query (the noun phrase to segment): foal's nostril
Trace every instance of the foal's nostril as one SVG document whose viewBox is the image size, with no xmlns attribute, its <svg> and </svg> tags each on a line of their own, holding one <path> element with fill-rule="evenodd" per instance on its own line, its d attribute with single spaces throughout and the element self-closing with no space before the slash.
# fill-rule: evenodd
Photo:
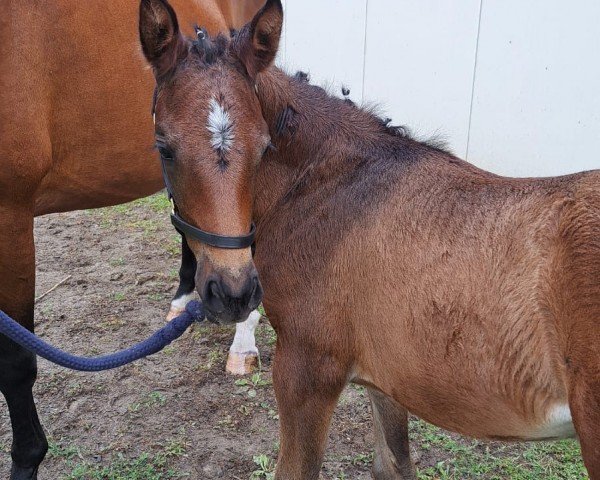
<svg viewBox="0 0 600 480">
<path fill-rule="evenodd" d="M 207 283 L 203 297 L 203 301 L 205 305 L 211 312 L 215 313 L 219 313 L 225 311 L 224 297 L 223 292 L 220 285 L 217 281 L 212 280 Z"/>
</svg>

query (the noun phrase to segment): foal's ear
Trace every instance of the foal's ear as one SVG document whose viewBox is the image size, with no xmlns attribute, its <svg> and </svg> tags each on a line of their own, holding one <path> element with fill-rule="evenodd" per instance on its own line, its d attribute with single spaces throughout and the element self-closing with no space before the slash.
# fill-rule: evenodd
<svg viewBox="0 0 600 480">
<path fill-rule="evenodd" d="M 180 32 L 175 12 L 169 3 L 165 0 L 141 0 L 139 16 L 139 31 L 142 50 L 149 63 L 153 66 L 156 78 L 160 79 L 174 69 L 178 62 L 184 55 L 187 49 L 186 42 Z"/>
<path fill-rule="evenodd" d="M 282 30 L 283 20 L 283 11 L 281 0 L 267 0 L 267 2 L 250 23 L 243 27 L 239 33 L 234 44 L 234 48 L 237 55 L 245 66 L 248 73 L 251 78 L 255 79 L 256 75 L 270 66 L 273 62 L 277 53 Z"/>
</svg>

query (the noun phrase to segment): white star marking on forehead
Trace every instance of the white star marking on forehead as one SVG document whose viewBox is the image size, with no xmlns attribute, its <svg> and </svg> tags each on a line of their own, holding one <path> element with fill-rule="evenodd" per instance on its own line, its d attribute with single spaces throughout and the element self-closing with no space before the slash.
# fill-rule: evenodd
<svg viewBox="0 0 600 480">
<path fill-rule="evenodd" d="M 234 140 L 233 125 L 229 114 L 219 102 L 214 98 L 212 98 L 210 104 L 210 112 L 208 118 L 207 128 L 212 133 L 211 144 L 214 149 L 220 152 L 225 152 L 231 149 Z"/>
</svg>

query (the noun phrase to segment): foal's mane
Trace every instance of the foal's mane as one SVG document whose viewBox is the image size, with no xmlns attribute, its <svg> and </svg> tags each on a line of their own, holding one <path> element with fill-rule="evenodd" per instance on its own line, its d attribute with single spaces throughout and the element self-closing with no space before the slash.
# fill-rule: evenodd
<svg viewBox="0 0 600 480">
<path fill-rule="evenodd" d="M 327 88 L 311 83 L 309 74 L 303 71 L 298 71 L 292 75 L 286 75 L 290 80 L 291 84 L 296 87 L 295 96 L 313 97 L 313 102 L 323 105 L 328 109 L 329 117 L 333 125 L 341 124 L 347 116 L 353 116 L 353 122 L 361 125 L 366 128 L 357 129 L 353 133 L 358 137 L 369 137 L 370 141 L 397 139 L 404 140 L 403 144 L 417 144 L 442 153 L 453 155 L 443 138 L 437 135 L 427 139 L 420 138 L 413 133 L 410 128 L 404 125 L 394 125 L 392 119 L 381 115 L 379 104 L 371 104 L 364 106 L 359 106 L 349 98 L 350 90 L 344 86 L 341 87 L 342 97 L 337 96 Z M 279 124 L 291 113 L 284 110 L 278 123 L 277 133 L 283 130 L 284 126 Z"/>
</svg>

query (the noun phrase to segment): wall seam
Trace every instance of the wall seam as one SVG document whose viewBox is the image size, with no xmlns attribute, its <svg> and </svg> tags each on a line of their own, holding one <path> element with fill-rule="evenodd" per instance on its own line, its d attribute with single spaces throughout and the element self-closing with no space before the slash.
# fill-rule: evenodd
<svg viewBox="0 0 600 480">
<path fill-rule="evenodd" d="M 364 33 L 363 54 L 362 79 L 361 104 L 364 104 L 365 94 L 366 65 L 367 51 L 367 40 L 368 18 L 368 12 L 369 0 L 365 0 L 365 10 Z"/>
<path fill-rule="evenodd" d="M 469 111 L 468 127 L 467 136 L 467 142 L 465 156 L 465 160 L 468 160 L 470 144 L 472 123 L 473 110 L 474 100 L 474 95 L 476 83 L 477 66 L 478 62 L 479 44 L 481 31 L 481 27 L 483 4 L 483 0 L 480 0 L 478 20 L 477 36 L 476 41 L 475 54 L 474 61 L 472 82 L 471 89 L 471 95 Z"/>
</svg>

